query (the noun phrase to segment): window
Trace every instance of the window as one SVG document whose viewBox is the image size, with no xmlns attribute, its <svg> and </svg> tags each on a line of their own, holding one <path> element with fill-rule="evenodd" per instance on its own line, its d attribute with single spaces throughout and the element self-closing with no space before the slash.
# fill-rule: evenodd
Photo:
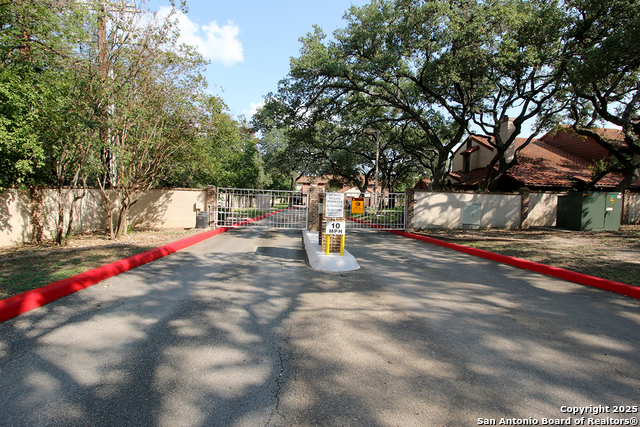
<svg viewBox="0 0 640 427">
<path fill-rule="evenodd" d="M 470 170 L 470 163 L 471 165 L 470 158 L 470 154 L 466 154 L 464 155 L 463 156 L 463 172 L 469 172 Z"/>
</svg>

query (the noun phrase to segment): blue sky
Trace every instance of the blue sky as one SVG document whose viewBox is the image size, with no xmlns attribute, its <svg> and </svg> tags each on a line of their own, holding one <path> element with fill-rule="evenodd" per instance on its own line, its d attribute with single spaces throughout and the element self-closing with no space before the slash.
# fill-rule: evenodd
<svg viewBox="0 0 640 427">
<path fill-rule="evenodd" d="M 360 6 L 367 4 L 370 0 L 289 0 L 279 1 L 257 0 L 208 1 L 202 0 L 187 0 L 188 13 L 179 19 L 183 41 L 197 46 L 199 51 L 211 62 L 207 67 L 206 76 L 211 91 L 221 96 L 236 119 L 243 114 L 249 119 L 266 94 L 276 91 L 278 81 L 288 74 L 290 57 L 298 56 L 300 47 L 299 38 L 311 31 L 314 24 L 319 25 L 328 36 L 336 29 L 346 27 L 346 22 L 342 18 L 351 5 Z M 168 1 L 152 0 L 148 5 L 151 9 L 156 10 L 168 5 Z"/>
</svg>

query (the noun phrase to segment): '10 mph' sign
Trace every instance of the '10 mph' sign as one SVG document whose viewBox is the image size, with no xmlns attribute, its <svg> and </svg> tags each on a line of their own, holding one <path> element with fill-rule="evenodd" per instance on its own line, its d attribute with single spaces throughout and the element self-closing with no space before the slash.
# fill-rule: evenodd
<svg viewBox="0 0 640 427">
<path fill-rule="evenodd" d="M 330 221 L 326 223 L 326 234 L 329 235 L 345 235 L 345 224 L 347 224 L 343 221 Z"/>
</svg>

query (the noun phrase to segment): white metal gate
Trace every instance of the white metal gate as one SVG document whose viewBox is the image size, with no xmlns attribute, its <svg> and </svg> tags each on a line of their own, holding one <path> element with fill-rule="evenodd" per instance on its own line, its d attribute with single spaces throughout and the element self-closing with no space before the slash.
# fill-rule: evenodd
<svg viewBox="0 0 640 427">
<path fill-rule="evenodd" d="M 347 220 L 346 225 L 346 229 L 373 229 L 396 230 L 405 230 L 406 216 L 406 193 L 387 193 L 377 194 L 367 193 L 363 198 L 364 208 L 362 213 L 352 213 L 353 199 L 360 198 L 347 196 L 346 199 L 347 206 L 345 216 Z"/>
<path fill-rule="evenodd" d="M 285 229 L 306 229 L 308 225 L 308 194 L 298 191 L 265 190 L 229 188 L 218 188 L 216 209 L 214 216 L 217 227 L 259 227 Z"/>
</svg>

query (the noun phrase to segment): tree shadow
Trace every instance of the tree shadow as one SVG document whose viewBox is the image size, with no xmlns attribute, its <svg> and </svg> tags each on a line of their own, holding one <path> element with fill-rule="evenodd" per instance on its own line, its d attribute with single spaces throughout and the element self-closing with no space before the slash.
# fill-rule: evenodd
<svg viewBox="0 0 640 427">
<path fill-rule="evenodd" d="M 15 189 L 8 189 L 0 194 L 0 239 L 6 244 L 10 244 L 18 242 L 21 243 L 28 241 L 30 237 L 30 231 L 28 226 L 22 226 L 30 223 L 30 213 L 29 198 L 24 191 L 20 191 Z M 22 231 L 19 236 L 15 235 L 15 228 L 17 227 Z"/>
<path fill-rule="evenodd" d="M 353 232 L 346 241 L 363 268 L 348 273 L 325 273 L 307 267 L 301 254 L 299 231 L 243 230 L 234 230 L 101 283 L 0 325 L 0 425 L 182 425 L 207 426 L 288 425 L 304 426 L 475 425 L 477 417 L 562 417 L 560 405 L 637 404 L 640 394 L 640 308 L 637 301 L 531 273 L 383 232 Z"/>
</svg>

